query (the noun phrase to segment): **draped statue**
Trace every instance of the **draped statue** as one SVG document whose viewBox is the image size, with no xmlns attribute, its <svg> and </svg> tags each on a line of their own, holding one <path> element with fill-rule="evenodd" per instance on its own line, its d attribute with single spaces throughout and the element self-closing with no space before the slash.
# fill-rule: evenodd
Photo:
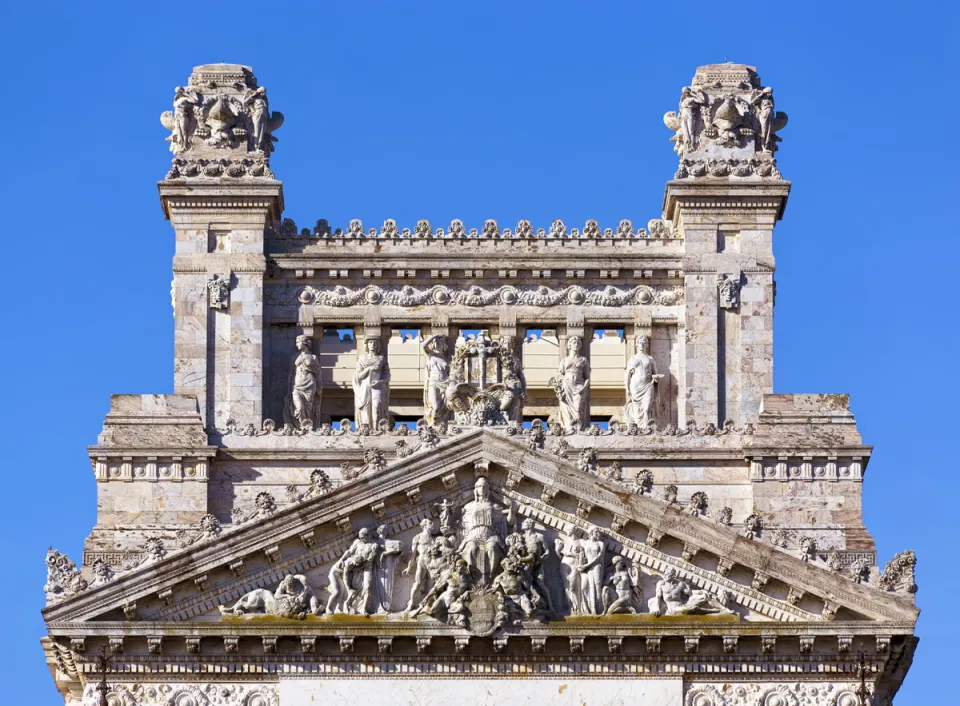
<svg viewBox="0 0 960 706">
<path fill-rule="evenodd" d="M 318 429 L 322 397 L 321 370 L 318 356 L 312 352 L 312 339 L 305 335 L 299 335 L 296 340 L 297 354 L 291 367 L 289 383 L 290 394 L 284 409 L 284 423 L 302 430 L 309 428 Z"/>
<path fill-rule="evenodd" d="M 656 395 L 657 385 L 664 376 L 657 373 L 655 361 L 648 353 L 649 341 L 645 334 L 637 337 L 636 346 L 636 354 L 630 358 L 626 366 L 625 379 L 625 385 L 628 399 L 624 409 L 624 421 L 637 424 L 640 428 L 646 428 L 654 419 L 654 404 Z"/>
<path fill-rule="evenodd" d="M 585 356 L 581 355 L 582 337 L 572 335 L 567 342 L 568 355 L 560 360 L 558 374 L 549 380 L 558 398 L 560 423 L 566 433 L 587 429 L 590 422 L 589 389 L 590 375 L 590 366 Z"/>
<path fill-rule="evenodd" d="M 358 357 L 356 368 L 352 381 L 355 401 L 355 422 L 358 428 L 365 423 L 372 430 L 377 430 L 380 420 L 387 420 L 388 413 L 387 406 L 388 387 L 390 374 L 387 357 L 380 352 L 381 343 L 379 338 L 367 337 L 364 342 L 366 352 Z"/>
<path fill-rule="evenodd" d="M 476 583 L 481 587 L 490 586 L 493 578 L 498 573 L 501 561 L 505 553 L 504 537 L 506 533 L 503 524 L 514 525 L 514 507 L 512 501 L 505 507 L 491 500 L 487 480 L 482 477 L 475 482 L 474 499 L 466 504 L 462 510 L 462 525 L 463 533 L 458 552 L 466 563 Z"/>
</svg>

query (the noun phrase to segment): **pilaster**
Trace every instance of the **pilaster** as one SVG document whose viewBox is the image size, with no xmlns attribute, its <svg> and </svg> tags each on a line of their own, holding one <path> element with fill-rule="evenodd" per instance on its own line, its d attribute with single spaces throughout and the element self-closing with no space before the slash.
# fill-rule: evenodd
<svg viewBox="0 0 960 706">
<path fill-rule="evenodd" d="M 664 200 L 664 214 L 684 237 L 684 309 L 685 342 L 681 362 L 681 423 L 690 418 L 721 425 L 728 419 L 740 425 L 757 422 L 762 396 L 773 391 L 773 323 L 775 262 L 772 249 L 773 228 L 783 214 L 791 183 L 777 180 L 735 182 L 706 179 L 668 182 Z"/>
<path fill-rule="evenodd" d="M 263 418 L 263 280 L 267 265 L 264 250 L 264 230 L 276 224 L 283 209 L 282 183 L 271 179 L 248 180 L 241 184 L 222 179 L 212 179 L 199 184 L 182 180 L 160 182 L 159 187 L 162 206 L 176 233 L 176 251 L 173 264 L 174 275 L 172 292 L 175 322 L 175 354 L 174 381 L 175 395 L 196 395 L 206 428 L 224 427 L 229 419 L 243 425 L 252 423 L 259 426 Z M 217 281 L 226 283 L 225 291 L 212 292 Z"/>
</svg>

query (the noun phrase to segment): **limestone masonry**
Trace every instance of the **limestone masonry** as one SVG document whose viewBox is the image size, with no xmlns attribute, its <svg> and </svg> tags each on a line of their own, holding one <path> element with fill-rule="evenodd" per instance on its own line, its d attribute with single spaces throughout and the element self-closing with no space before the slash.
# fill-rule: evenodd
<svg viewBox="0 0 960 706">
<path fill-rule="evenodd" d="M 172 289 L 175 335 L 174 395 L 115 395 L 91 457 L 99 511 L 79 564 L 51 548 L 47 558 L 45 658 L 65 703 L 87 706 L 299 706 L 309 704 L 653 704 L 665 706 L 850 706 L 891 704 L 915 653 L 914 554 L 906 550 L 878 571 L 874 543 L 862 520 L 862 485 L 873 448 L 863 443 L 845 395 L 773 393 L 774 230 L 790 193 L 774 158 L 788 119 L 752 67 L 729 63 L 700 67 L 665 121 L 680 162 L 666 188 L 661 216 L 643 223 L 461 223 L 316 224 L 302 229 L 284 216 L 283 190 L 269 163 L 282 119 L 248 67 L 223 63 L 197 67 L 162 117 L 174 161 L 158 192 L 176 238 Z"/>
</svg>

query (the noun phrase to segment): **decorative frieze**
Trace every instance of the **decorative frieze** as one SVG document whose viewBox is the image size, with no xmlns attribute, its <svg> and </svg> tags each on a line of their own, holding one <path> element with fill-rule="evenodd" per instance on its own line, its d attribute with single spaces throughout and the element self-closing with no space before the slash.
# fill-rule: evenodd
<svg viewBox="0 0 960 706">
<path fill-rule="evenodd" d="M 659 286 L 639 285 L 628 288 L 571 285 L 566 287 L 552 288 L 545 286 L 504 285 L 493 287 L 474 285 L 462 289 L 442 284 L 425 287 L 406 285 L 399 287 L 371 284 L 357 290 L 340 285 L 327 289 L 320 289 L 310 285 L 303 287 L 296 296 L 299 304 L 339 308 L 372 305 L 408 308 L 432 305 L 444 307 L 457 306 L 472 308 L 503 305 L 545 308 L 567 305 L 607 307 L 621 307 L 629 305 L 650 306 L 674 306 L 683 303 L 684 292 L 681 286 Z"/>
</svg>

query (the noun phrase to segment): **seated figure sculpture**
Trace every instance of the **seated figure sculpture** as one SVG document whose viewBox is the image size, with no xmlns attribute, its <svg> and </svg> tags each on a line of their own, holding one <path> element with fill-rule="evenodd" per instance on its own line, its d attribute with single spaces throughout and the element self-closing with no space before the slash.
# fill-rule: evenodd
<svg viewBox="0 0 960 706">
<path fill-rule="evenodd" d="M 244 595 L 232 606 L 219 606 L 221 615 L 266 615 L 303 620 L 309 614 L 317 615 L 323 612 L 319 601 L 303 575 L 286 575 L 274 592 L 264 589 L 256 589 Z"/>
<path fill-rule="evenodd" d="M 699 589 L 691 589 L 688 583 L 677 576 L 676 570 L 671 567 L 666 571 L 661 580 L 657 583 L 655 596 L 649 600 L 648 605 L 650 612 L 656 616 L 689 615 L 728 615 L 732 613 L 707 591 Z"/>
<path fill-rule="evenodd" d="M 503 524 L 514 525 L 514 507 L 511 500 L 505 507 L 491 500 L 487 479 L 481 477 L 475 482 L 474 499 L 466 504 L 462 510 L 462 521 L 463 535 L 458 551 L 468 567 L 475 583 L 481 587 L 489 587 L 493 577 L 497 574 L 502 559 L 505 553 L 503 538 L 505 534 Z"/>
</svg>

